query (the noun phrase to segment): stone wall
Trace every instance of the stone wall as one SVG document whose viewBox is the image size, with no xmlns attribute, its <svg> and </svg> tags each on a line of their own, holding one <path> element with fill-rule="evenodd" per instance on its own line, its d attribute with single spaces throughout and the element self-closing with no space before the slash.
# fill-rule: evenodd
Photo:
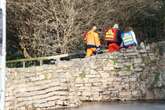
<svg viewBox="0 0 165 110">
<path fill-rule="evenodd" d="M 80 59 L 76 59 L 69 61 L 62 61 L 57 64 L 53 65 L 46 65 L 38 67 L 21 68 L 13 69 L 8 69 L 6 91 L 6 110 L 27 110 L 31 108 L 38 110 L 45 110 L 57 108 L 71 107 L 75 107 L 86 101 L 112 101 L 119 100 L 123 101 L 132 100 L 146 100 L 165 99 L 165 93 L 164 78 L 160 76 L 164 75 L 160 71 L 159 61 L 160 59 L 159 55 L 152 51 L 151 47 L 148 46 L 146 49 L 142 49 L 138 50 L 135 48 L 121 50 L 121 52 L 110 54 L 106 53 L 88 58 Z"/>
</svg>

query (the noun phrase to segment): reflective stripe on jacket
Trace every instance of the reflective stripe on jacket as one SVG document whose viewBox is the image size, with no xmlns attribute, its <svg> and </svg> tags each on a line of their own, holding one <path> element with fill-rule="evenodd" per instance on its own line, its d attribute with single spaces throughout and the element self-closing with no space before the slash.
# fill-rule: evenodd
<svg viewBox="0 0 165 110">
<path fill-rule="evenodd" d="M 109 29 L 105 34 L 105 40 L 109 41 L 113 41 L 116 42 L 117 40 L 117 29 Z"/>
</svg>

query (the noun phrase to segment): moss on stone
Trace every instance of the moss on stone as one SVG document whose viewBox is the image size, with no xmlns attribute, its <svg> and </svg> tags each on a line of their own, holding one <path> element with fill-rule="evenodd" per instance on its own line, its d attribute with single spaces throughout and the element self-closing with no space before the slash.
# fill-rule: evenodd
<svg viewBox="0 0 165 110">
<path fill-rule="evenodd" d="M 151 59 L 147 56 L 148 57 L 144 57 L 143 60 L 145 64 L 146 65 L 147 65 L 151 63 Z"/>
<path fill-rule="evenodd" d="M 151 84 L 153 88 L 158 82 L 159 80 L 160 82 L 160 77 L 161 73 L 157 72 L 155 72 L 155 75 L 153 83 Z"/>
<path fill-rule="evenodd" d="M 85 78 L 86 74 L 84 72 L 79 75 L 81 77 L 79 78 L 83 78 L 81 79 Z"/>
<path fill-rule="evenodd" d="M 132 65 L 126 65 L 125 68 L 126 66 L 126 71 L 129 71 L 127 72 L 131 71 L 132 67 Z"/>
</svg>

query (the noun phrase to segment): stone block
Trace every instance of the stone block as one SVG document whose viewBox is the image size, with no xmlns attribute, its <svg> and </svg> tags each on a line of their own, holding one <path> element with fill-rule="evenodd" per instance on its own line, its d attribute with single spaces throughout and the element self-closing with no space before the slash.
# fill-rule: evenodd
<svg viewBox="0 0 165 110">
<path fill-rule="evenodd" d="M 85 91 L 81 93 L 83 94 L 81 95 L 86 96 L 91 96 L 92 93 L 89 91 Z"/>
<path fill-rule="evenodd" d="M 136 72 L 142 72 L 144 69 L 140 67 L 135 67 L 133 71 Z"/>
<path fill-rule="evenodd" d="M 75 87 L 83 87 L 85 85 L 80 83 L 79 84 L 75 84 Z"/>
<path fill-rule="evenodd" d="M 87 87 L 91 87 L 92 85 L 92 83 L 85 83 L 84 86 Z"/>
<path fill-rule="evenodd" d="M 141 64 L 143 62 L 142 58 L 135 58 L 133 62 L 137 64 Z"/>
<path fill-rule="evenodd" d="M 119 93 L 120 97 L 130 97 L 132 95 L 131 91 L 124 91 L 126 92 L 122 91 Z"/>
<path fill-rule="evenodd" d="M 90 74 L 86 75 L 86 78 L 100 78 L 100 75 L 98 74 L 94 75 L 96 74 Z"/>
<path fill-rule="evenodd" d="M 122 71 L 118 72 L 119 76 L 127 76 L 132 74 L 132 71 L 130 70 L 128 71 Z"/>
<path fill-rule="evenodd" d="M 127 53 L 124 53 L 124 56 L 137 56 L 139 54 L 136 52 L 131 52 Z"/>
<path fill-rule="evenodd" d="M 92 86 L 101 87 L 102 85 L 102 83 L 100 82 L 95 82 L 97 83 L 92 83 Z"/>
<path fill-rule="evenodd" d="M 135 90 L 133 91 L 132 92 L 132 96 L 136 97 L 140 97 L 141 95 L 140 91 Z"/>
<path fill-rule="evenodd" d="M 129 82 L 136 82 L 138 79 L 138 77 L 130 77 L 129 80 Z"/>
<path fill-rule="evenodd" d="M 109 71 L 115 70 L 115 67 L 111 66 L 112 67 L 105 66 L 107 67 L 103 67 L 103 70 L 106 71 L 108 70 Z"/>
</svg>

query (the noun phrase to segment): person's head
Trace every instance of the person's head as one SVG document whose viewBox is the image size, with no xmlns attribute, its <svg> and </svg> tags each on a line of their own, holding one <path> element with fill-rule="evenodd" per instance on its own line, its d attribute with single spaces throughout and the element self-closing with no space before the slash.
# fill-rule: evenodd
<svg viewBox="0 0 165 110">
<path fill-rule="evenodd" d="M 129 26 L 128 25 L 125 29 L 125 32 L 133 31 L 133 28 Z"/>
<path fill-rule="evenodd" d="M 114 24 L 113 28 L 118 29 L 119 29 L 119 25 L 118 24 Z"/>
<path fill-rule="evenodd" d="M 133 28 L 132 27 L 128 27 L 129 32 L 130 31 L 133 31 Z"/>
<path fill-rule="evenodd" d="M 107 25 L 107 29 L 111 29 L 112 27 L 110 24 L 108 27 Z"/>
<path fill-rule="evenodd" d="M 91 30 L 92 31 L 96 31 L 97 30 L 97 26 L 96 25 L 92 25 Z"/>
</svg>

